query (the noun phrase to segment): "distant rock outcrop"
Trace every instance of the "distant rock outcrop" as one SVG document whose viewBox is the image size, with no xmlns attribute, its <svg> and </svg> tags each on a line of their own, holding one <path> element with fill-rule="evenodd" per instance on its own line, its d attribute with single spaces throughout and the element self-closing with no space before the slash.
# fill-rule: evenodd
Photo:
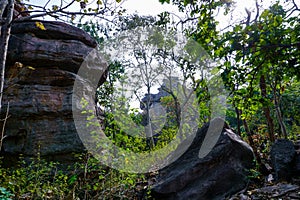
<svg viewBox="0 0 300 200">
<path fill-rule="evenodd" d="M 217 143 L 209 154 L 203 158 L 198 157 L 199 151 L 205 136 L 208 130 L 209 126 L 215 126 L 220 123 L 224 123 L 223 119 L 216 118 L 199 129 L 191 145 L 181 157 L 173 163 L 160 171 L 160 175 L 157 182 L 152 189 L 153 196 L 157 199 L 170 199 L 184 200 L 189 199 L 198 200 L 213 200 L 222 199 L 243 189 L 247 184 L 247 177 L 249 169 L 253 166 L 254 155 L 251 147 L 246 143 L 225 124 L 223 130 Z"/>
<path fill-rule="evenodd" d="M 158 93 L 154 94 L 150 93 L 145 95 L 141 100 L 140 104 L 140 108 L 143 112 L 142 116 L 143 118 L 141 125 L 145 126 L 148 125 L 148 111 L 149 109 L 152 123 L 152 127 L 154 135 L 153 136 L 155 141 L 158 140 L 158 137 L 161 133 L 162 125 L 166 127 L 179 126 L 180 122 L 180 106 L 178 102 L 177 97 L 173 94 L 178 91 L 178 86 L 180 83 L 178 77 L 169 77 L 169 79 L 164 79 L 161 86 L 158 89 Z M 166 97 L 171 97 L 172 103 L 165 107 L 162 99 Z M 150 135 L 146 135 L 147 137 L 151 137 Z M 172 93 L 174 96 L 173 98 Z"/>
<path fill-rule="evenodd" d="M 37 25 L 35 20 L 13 24 L 9 46 L 7 61 L 6 78 L 6 83 L 4 94 L 2 116 L 6 110 L 7 104 L 9 102 L 9 116 L 5 128 L 2 153 L 12 155 L 22 154 L 25 156 L 32 156 L 39 153 L 43 156 L 52 157 L 56 158 L 62 156 L 65 160 L 71 153 L 78 152 L 82 152 L 84 148 L 77 134 L 72 115 L 72 97 L 73 85 L 77 75 L 76 74 L 85 58 L 97 45 L 94 39 L 82 30 L 67 24 L 60 22 L 41 22 L 46 30 L 42 30 Z M 105 81 L 105 77 L 101 77 L 100 84 Z M 101 71 L 101 66 L 97 66 Z"/>
</svg>

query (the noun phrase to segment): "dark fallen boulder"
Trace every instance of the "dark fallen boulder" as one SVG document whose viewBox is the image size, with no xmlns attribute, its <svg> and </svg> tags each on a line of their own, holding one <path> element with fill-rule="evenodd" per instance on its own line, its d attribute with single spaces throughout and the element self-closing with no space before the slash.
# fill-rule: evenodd
<svg viewBox="0 0 300 200">
<path fill-rule="evenodd" d="M 254 199 L 255 195 L 262 197 L 264 196 L 266 199 L 270 199 L 282 197 L 287 194 L 295 191 L 299 191 L 300 187 L 299 186 L 286 183 L 278 183 L 278 184 L 257 189 L 254 190 L 252 196 Z M 297 200 L 300 197 L 298 193 L 298 197 Z"/>
<path fill-rule="evenodd" d="M 247 177 L 249 169 L 253 166 L 254 155 L 251 147 L 246 143 L 225 124 L 221 134 L 217 143 L 211 151 L 203 158 L 199 158 L 199 151 L 209 127 L 210 126 L 216 126 L 221 123 L 225 123 L 222 119 L 216 118 L 199 129 L 191 145 L 181 157 L 170 165 L 160 171 L 160 175 L 157 182 L 152 189 L 152 195 L 157 199 L 194 199 L 205 200 L 222 199 L 241 190 L 246 186 L 248 181 Z"/>
<path fill-rule="evenodd" d="M 293 176 L 298 177 L 300 177 L 300 140 L 299 140 L 295 142 L 295 148 L 296 154 L 294 159 L 293 168 Z"/>
<path fill-rule="evenodd" d="M 271 160 L 275 174 L 275 180 L 280 181 L 286 180 L 287 181 L 291 180 L 292 177 L 293 165 L 294 158 L 296 154 L 295 148 L 293 142 L 289 140 L 285 139 L 277 139 L 273 145 L 272 145 L 270 154 L 271 158 Z"/>
<path fill-rule="evenodd" d="M 267 185 L 264 187 L 255 189 L 251 188 L 251 190 L 241 192 L 236 194 L 232 196 L 229 200 L 259 200 L 270 199 L 274 200 L 291 199 L 300 199 L 300 189 L 299 185 L 295 184 L 285 183 L 278 183 L 275 185 Z"/>
</svg>

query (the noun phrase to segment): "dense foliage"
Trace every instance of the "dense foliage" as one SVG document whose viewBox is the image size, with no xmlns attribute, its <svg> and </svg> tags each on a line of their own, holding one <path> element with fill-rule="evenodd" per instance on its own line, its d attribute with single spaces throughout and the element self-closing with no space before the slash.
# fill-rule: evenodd
<svg viewBox="0 0 300 200">
<path fill-rule="evenodd" d="M 254 16 L 247 9 L 241 23 L 232 24 L 222 31 L 218 30 L 218 22 L 215 15 L 221 10 L 226 14 L 230 13 L 234 2 L 227 0 L 209 0 L 205 1 L 187 0 L 158 0 L 162 3 L 174 4 L 187 17 L 175 22 L 171 20 L 170 13 L 166 12 L 155 18 L 135 15 L 123 17 L 124 9 L 112 14 L 118 17 L 105 23 L 92 21 L 83 21 L 76 25 L 89 33 L 101 44 L 108 39 L 114 38 L 114 33 L 133 29 L 140 26 L 160 26 L 175 30 L 179 30 L 202 46 L 214 61 L 213 65 L 217 69 L 214 73 L 221 76 L 226 89 L 229 93 L 226 120 L 252 147 L 255 153 L 257 162 L 257 168 L 252 170 L 252 179 L 260 176 L 261 165 L 268 162 L 268 153 L 273 142 L 280 138 L 287 138 L 298 141 L 300 133 L 300 64 L 300 32 L 299 9 L 295 1 L 277 2 L 266 9 L 262 9 L 257 0 Z M 79 157 L 80 161 L 67 171 L 59 170 L 59 163 L 45 162 L 38 157 L 29 164 L 23 163 L 22 159 L 18 166 L 6 169 L 0 164 L 0 199 L 16 198 L 33 199 L 62 199 L 71 198 L 90 199 L 94 198 L 103 199 L 135 199 L 138 192 L 146 191 L 146 175 L 124 173 L 119 171 L 102 166 L 87 154 Z M 125 77 L 125 71 L 129 68 L 122 63 L 112 60 L 110 61 L 107 81 L 99 87 L 96 95 L 97 102 L 103 110 L 104 122 L 103 130 L 108 138 L 112 140 L 115 145 L 127 151 L 138 152 L 146 152 L 164 147 L 171 141 L 178 130 L 178 124 L 174 123 L 164 128 L 159 135 L 151 134 L 151 140 L 128 135 L 119 126 L 113 115 L 112 99 L 116 90 L 115 83 Z M 192 77 L 198 102 L 200 125 L 210 120 L 210 94 L 205 80 L 195 78 L 196 70 L 192 64 L 185 61 L 179 64 L 186 77 Z M 177 110 L 176 98 L 171 95 L 160 99 L 163 105 L 169 108 L 168 117 L 176 121 Z M 122 108 L 130 116 L 130 120 L 140 125 L 147 118 L 140 112 L 125 104 Z M 92 12 L 100 14 L 102 1 L 97 1 L 98 8 L 94 10 L 83 6 L 89 1 L 81 1 L 82 12 Z M 76 13 L 62 13 L 70 17 L 73 24 Z M 145 55 L 141 53 L 134 58 L 141 59 Z M 53 13 L 60 9 L 53 7 Z M 172 57 L 176 62 L 180 59 Z"/>
<path fill-rule="evenodd" d="M 1 184 L 0 191 L 0 198 L 5 200 L 14 199 L 134 199 L 138 198 L 138 195 L 144 195 L 146 199 L 148 195 L 144 192 L 147 184 L 145 176 L 141 175 L 125 173 L 100 165 L 98 161 L 87 154 L 80 155 L 76 155 L 78 161 L 69 166 L 60 164 L 57 162 L 46 161 L 38 157 L 26 162 L 21 156 L 17 166 L 6 168 L 2 167 L 2 158 L 0 161 L 0 180 Z"/>
</svg>

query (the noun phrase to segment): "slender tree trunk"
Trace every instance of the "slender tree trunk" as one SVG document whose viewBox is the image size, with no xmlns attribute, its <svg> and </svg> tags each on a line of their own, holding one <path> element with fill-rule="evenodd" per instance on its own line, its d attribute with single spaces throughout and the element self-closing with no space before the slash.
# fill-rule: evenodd
<svg viewBox="0 0 300 200">
<path fill-rule="evenodd" d="M 148 96 L 146 105 L 147 115 L 147 123 L 148 125 L 146 127 L 146 131 L 148 134 L 150 141 L 149 140 L 150 144 L 149 145 L 150 149 L 153 149 L 155 145 L 153 136 L 154 134 L 153 135 L 153 130 L 151 118 L 150 107 L 151 100 L 150 98 L 151 94 L 150 91 L 150 87 L 148 84 L 147 88 L 147 92 Z"/>
<path fill-rule="evenodd" d="M 282 133 L 287 140 L 287 132 L 285 124 L 282 117 L 282 111 L 281 113 L 279 98 L 277 97 L 276 90 L 276 82 L 273 88 L 274 101 L 276 113 L 277 119 L 279 123 L 281 130 Z"/>
<path fill-rule="evenodd" d="M 271 113 L 270 110 L 269 105 L 268 107 L 267 105 L 263 107 L 264 114 L 266 118 L 268 126 L 269 132 L 269 138 L 271 142 L 273 142 L 275 141 L 274 130 L 274 125 L 273 120 L 270 113 Z M 267 93 L 265 77 L 264 75 L 261 75 L 260 80 L 260 85 L 261 93 L 262 97 L 266 99 L 267 97 Z"/>
<path fill-rule="evenodd" d="M 241 136 L 241 112 L 235 103 L 233 103 L 233 105 L 235 109 L 237 121 L 237 131 L 239 136 Z M 235 87 L 236 92 L 239 88 L 239 84 L 236 84 Z"/>
<path fill-rule="evenodd" d="M 262 164 L 261 158 L 254 143 L 252 136 L 252 133 L 249 128 L 247 121 L 244 119 L 242 120 L 243 124 L 243 125 L 245 129 L 250 146 L 253 148 L 253 151 L 255 155 L 257 163 L 260 165 Z"/>
<path fill-rule="evenodd" d="M 11 23 L 13 19 L 14 1 L 15 0 L 0 0 L 0 21 L 1 25 L 0 30 L 0 77 L 0 112 L 2 109 L 2 104 L 3 92 L 5 77 L 4 78 L 5 73 L 5 69 L 7 52 L 9 39 L 10 37 Z"/>
<path fill-rule="evenodd" d="M 237 115 L 236 119 L 237 117 L 237 131 L 239 136 L 241 136 L 241 131 L 240 116 L 240 110 L 236 107 L 235 106 L 236 117 Z"/>
<path fill-rule="evenodd" d="M 245 129 L 249 143 L 251 147 L 256 149 L 254 143 L 253 139 L 252 138 L 252 134 L 249 128 L 247 121 L 244 119 L 242 120 L 243 124 L 243 125 Z"/>
</svg>

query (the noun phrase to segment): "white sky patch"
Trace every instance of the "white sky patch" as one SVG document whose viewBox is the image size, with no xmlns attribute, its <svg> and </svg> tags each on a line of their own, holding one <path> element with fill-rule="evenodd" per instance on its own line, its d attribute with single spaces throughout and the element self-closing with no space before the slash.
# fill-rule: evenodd
<svg viewBox="0 0 300 200">
<path fill-rule="evenodd" d="M 166 3 L 162 4 L 157 0 L 124 0 L 119 4 L 114 1 L 116 0 L 108 0 L 108 2 L 111 2 L 120 8 L 127 9 L 125 14 L 137 14 L 146 16 L 149 15 L 156 16 L 161 13 L 166 11 L 172 13 L 181 17 L 185 17 L 184 14 L 179 12 L 177 6 L 170 4 Z M 235 4 L 231 10 L 233 11 L 226 16 L 223 15 L 224 11 L 223 9 L 220 9 L 216 17 L 217 21 L 219 21 L 219 25 L 218 27 L 220 30 L 234 23 L 238 23 L 247 16 L 245 8 L 252 12 L 252 18 L 254 18 L 256 14 L 256 8 L 255 4 L 256 0 L 235 0 Z M 47 2 L 47 8 L 51 9 L 54 4 L 60 6 L 62 1 L 64 6 L 72 0 L 63 0 L 65 1 L 57 0 L 30 0 L 29 4 L 44 6 Z M 257 0 L 259 4 L 263 6 L 263 8 L 260 8 L 260 13 L 265 9 L 275 2 L 275 0 L 266 0 L 268 1 Z M 71 11 L 80 11 L 80 6 L 79 2 L 74 2 L 74 4 L 68 8 Z M 92 6 L 96 2 L 89 0 L 90 4 L 87 6 Z M 43 19 L 49 20 L 53 20 L 53 18 L 46 17 Z M 174 20 L 178 20 L 179 18 L 173 17 Z"/>
<path fill-rule="evenodd" d="M 136 13 L 146 15 L 156 15 L 166 11 L 178 13 L 178 11 L 177 6 L 176 6 L 169 4 L 165 4 L 167 3 L 162 4 L 157 0 L 127 0 L 123 3 L 122 7 L 126 9 L 128 13 Z"/>
</svg>

